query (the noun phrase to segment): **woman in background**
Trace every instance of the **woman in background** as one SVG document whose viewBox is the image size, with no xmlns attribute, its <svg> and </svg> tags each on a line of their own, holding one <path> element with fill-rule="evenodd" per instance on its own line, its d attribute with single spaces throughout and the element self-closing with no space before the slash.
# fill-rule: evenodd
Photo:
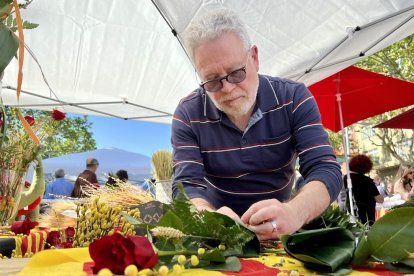
<svg viewBox="0 0 414 276">
<path fill-rule="evenodd" d="M 352 181 L 352 191 L 358 208 L 358 212 L 359 220 L 364 224 L 368 222 L 370 226 L 375 222 L 375 210 L 376 202 L 380 203 L 384 202 L 384 198 L 379 192 L 373 180 L 369 177 L 365 175 L 371 171 L 373 164 L 371 160 L 368 156 L 364 155 L 357 155 L 351 159 L 349 164 L 351 181 Z M 347 177 L 345 174 L 344 179 L 344 185 L 347 185 Z"/>
<path fill-rule="evenodd" d="M 406 201 L 410 199 L 410 198 L 414 196 L 414 169 L 406 167 L 404 167 L 402 171 L 402 174 L 400 178 L 395 182 L 394 187 L 394 193 L 396 193 L 400 194 L 402 199 Z"/>
</svg>

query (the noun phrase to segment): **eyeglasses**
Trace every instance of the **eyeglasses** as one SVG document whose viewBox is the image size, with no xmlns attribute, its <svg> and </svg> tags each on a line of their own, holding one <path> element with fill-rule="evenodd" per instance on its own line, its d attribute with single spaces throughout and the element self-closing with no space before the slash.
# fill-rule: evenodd
<svg viewBox="0 0 414 276">
<path fill-rule="evenodd" d="M 246 65 L 241 68 L 238 69 L 231 72 L 225 76 L 217 79 L 207 81 L 201 84 L 200 83 L 200 87 L 207 91 L 212 92 L 216 92 L 223 88 L 223 80 L 225 80 L 230 83 L 235 84 L 239 83 L 245 80 L 246 78 Z"/>
</svg>

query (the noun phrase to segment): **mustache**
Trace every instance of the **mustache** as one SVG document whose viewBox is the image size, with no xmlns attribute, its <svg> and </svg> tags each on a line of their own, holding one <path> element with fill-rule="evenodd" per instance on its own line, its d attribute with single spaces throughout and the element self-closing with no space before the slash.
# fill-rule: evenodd
<svg viewBox="0 0 414 276">
<path fill-rule="evenodd" d="M 230 101 L 236 99 L 240 97 L 243 97 L 247 94 L 243 92 L 238 92 L 233 94 L 227 95 L 226 95 L 220 98 L 219 102 L 222 103 L 228 101 Z"/>
</svg>

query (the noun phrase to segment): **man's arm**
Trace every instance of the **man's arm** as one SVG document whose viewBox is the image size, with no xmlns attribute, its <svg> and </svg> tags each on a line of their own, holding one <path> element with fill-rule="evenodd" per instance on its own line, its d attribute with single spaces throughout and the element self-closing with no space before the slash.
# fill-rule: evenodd
<svg viewBox="0 0 414 276">
<path fill-rule="evenodd" d="M 191 202 L 196 206 L 197 210 L 202 211 L 200 210 L 214 211 L 216 210 L 208 201 L 202 198 L 193 198 L 192 197 Z"/>
<path fill-rule="evenodd" d="M 305 185 L 295 197 L 285 204 L 294 211 L 300 222 L 301 226 L 308 223 L 323 213 L 325 209 L 329 206 L 330 202 L 330 197 L 327 189 L 324 183 L 317 181 L 311 181 Z"/>
</svg>

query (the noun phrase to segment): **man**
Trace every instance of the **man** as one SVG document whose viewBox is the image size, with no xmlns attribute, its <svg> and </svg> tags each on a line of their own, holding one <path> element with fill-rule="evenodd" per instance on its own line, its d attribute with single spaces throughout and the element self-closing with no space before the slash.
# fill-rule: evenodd
<svg viewBox="0 0 414 276">
<path fill-rule="evenodd" d="M 219 10 L 211 13 L 191 24 L 184 35 L 185 44 L 193 63 L 202 82 L 201 86 L 181 101 L 174 114 L 172 126 L 172 143 L 174 151 L 174 176 L 173 195 L 177 195 L 177 183 L 182 182 L 186 192 L 199 210 L 217 211 L 246 224 L 262 239 L 269 239 L 298 230 L 301 226 L 321 214 L 332 201 L 336 199 L 342 184 L 341 173 L 326 133 L 322 127 L 318 110 L 314 99 L 305 86 L 288 80 L 259 75 L 258 47 L 251 44 L 244 26 L 235 15 L 225 10 Z M 297 155 L 300 160 L 300 172 L 304 177 L 306 183 L 297 196 L 290 200 L 291 189 L 294 181 L 295 163 Z"/>
<path fill-rule="evenodd" d="M 373 178 L 373 180 L 381 196 L 386 197 L 387 195 L 387 193 L 384 188 L 381 184 L 381 177 L 377 174 L 375 174 Z"/>
<path fill-rule="evenodd" d="M 96 172 L 99 165 L 99 163 L 97 159 L 93 158 L 88 158 L 86 161 L 86 168 L 77 178 L 75 182 L 74 189 L 72 193 L 72 197 L 76 197 L 79 198 L 87 196 L 84 192 L 85 187 L 89 186 L 90 187 L 98 188 L 99 184 L 97 179 Z"/>
<path fill-rule="evenodd" d="M 65 173 L 63 169 L 59 169 L 55 171 L 55 177 L 56 179 L 48 184 L 46 188 L 45 194 L 43 198 L 46 199 L 55 199 L 60 197 L 58 196 L 61 196 L 70 197 L 73 190 L 74 185 L 68 181 L 64 179 L 64 177 Z"/>
</svg>

